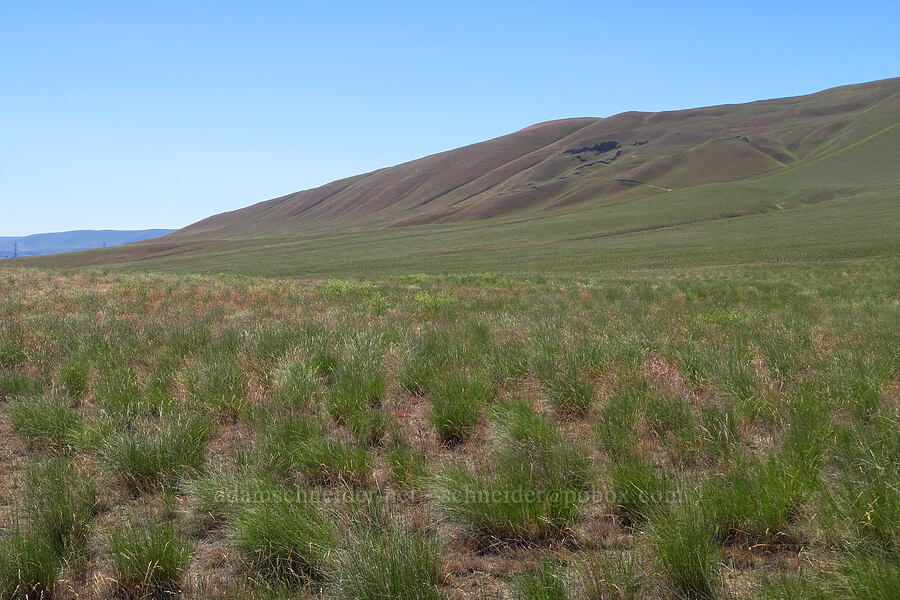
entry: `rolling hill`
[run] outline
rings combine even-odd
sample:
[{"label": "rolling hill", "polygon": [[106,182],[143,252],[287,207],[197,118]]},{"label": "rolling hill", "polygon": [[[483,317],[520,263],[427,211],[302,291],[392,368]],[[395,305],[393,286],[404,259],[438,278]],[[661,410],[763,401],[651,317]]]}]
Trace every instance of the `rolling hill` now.
[{"label": "rolling hill", "polygon": [[0,258],[7,258],[15,256],[34,256],[116,246],[159,237],[174,232],[174,229],[147,229],[145,230],[77,230],[62,232],[45,233],[16,237],[10,236],[0,237]]},{"label": "rolling hill", "polygon": [[900,171],[900,77],[796,97],[657,113],[629,112],[605,118],[577,118],[541,123],[502,137],[335,182],[204,219],[168,236],[123,247],[28,260],[23,264],[187,271],[218,271],[307,276],[476,271],[584,273],[633,265],[723,264],[848,258],[896,253]]}]

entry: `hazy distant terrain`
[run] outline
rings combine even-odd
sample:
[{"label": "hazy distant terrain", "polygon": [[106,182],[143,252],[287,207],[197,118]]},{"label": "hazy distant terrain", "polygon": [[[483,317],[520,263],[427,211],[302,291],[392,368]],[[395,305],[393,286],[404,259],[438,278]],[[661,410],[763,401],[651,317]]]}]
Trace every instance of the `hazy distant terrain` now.
[{"label": "hazy distant terrain", "polygon": [[144,230],[77,230],[62,232],[36,234],[18,237],[0,237],[0,258],[9,258],[15,256],[23,257],[68,252],[89,249],[117,246],[164,236],[175,231],[174,229],[148,229]]}]

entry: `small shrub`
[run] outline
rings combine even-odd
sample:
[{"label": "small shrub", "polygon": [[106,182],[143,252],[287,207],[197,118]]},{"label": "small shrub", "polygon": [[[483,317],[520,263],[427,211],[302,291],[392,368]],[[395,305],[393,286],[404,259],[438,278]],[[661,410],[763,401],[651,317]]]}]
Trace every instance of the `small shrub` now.
[{"label": "small shrub", "polygon": [[120,594],[134,598],[169,598],[179,595],[183,578],[194,550],[193,544],[176,530],[171,522],[141,522],[131,521],[111,530],[108,541],[108,552],[111,563],[114,580]]},{"label": "small shrub", "polygon": [[6,411],[11,425],[17,432],[33,444],[56,450],[70,448],[74,437],[84,428],[82,416],[66,402],[46,397],[18,397],[9,402]]}]

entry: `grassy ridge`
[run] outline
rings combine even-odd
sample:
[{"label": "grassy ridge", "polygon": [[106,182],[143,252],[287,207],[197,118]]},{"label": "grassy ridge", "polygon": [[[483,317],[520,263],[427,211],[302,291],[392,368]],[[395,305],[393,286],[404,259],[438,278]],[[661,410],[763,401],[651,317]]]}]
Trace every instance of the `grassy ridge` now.
[{"label": "grassy ridge", "polygon": [[[62,267],[89,266],[111,269],[322,277],[380,277],[420,272],[434,274],[493,272],[516,274],[552,273],[576,276],[634,268],[784,262],[807,263],[819,260],[895,254],[898,249],[894,233],[900,176],[895,159],[900,142],[897,121],[900,79],[836,89],[800,98],[654,114],[628,113],[590,123],[557,122],[473,146],[210,218],[163,239],[112,249],[31,259],[22,264]],[[601,152],[568,153],[617,139],[620,149]],[[599,162],[618,152],[620,157],[608,165]],[[464,212],[439,218],[445,208]]]},{"label": "grassy ridge", "polygon": [[0,273],[0,474],[0,591],[2,596],[243,598],[306,597],[412,598],[467,597],[565,598],[747,597],[895,598],[900,515],[897,260],[885,258],[719,268],[708,266],[591,277],[405,276],[377,282],[320,281],[229,276],[92,273],[3,269]]}]

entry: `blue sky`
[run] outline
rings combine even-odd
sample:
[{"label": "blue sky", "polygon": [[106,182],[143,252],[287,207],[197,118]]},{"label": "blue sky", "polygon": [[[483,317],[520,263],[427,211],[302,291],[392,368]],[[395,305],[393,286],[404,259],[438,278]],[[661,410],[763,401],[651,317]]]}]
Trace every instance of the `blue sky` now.
[{"label": "blue sky", "polygon": [[810,93],[824,88],[900,75],[899,8],[897,2],[472,2],[435,3],[179,2],[0,2],[0,236],[86,228],[180,227],[211,214],[507,133],[540,121],[577,116],[606,116],[627,110],[663,110]]}]

